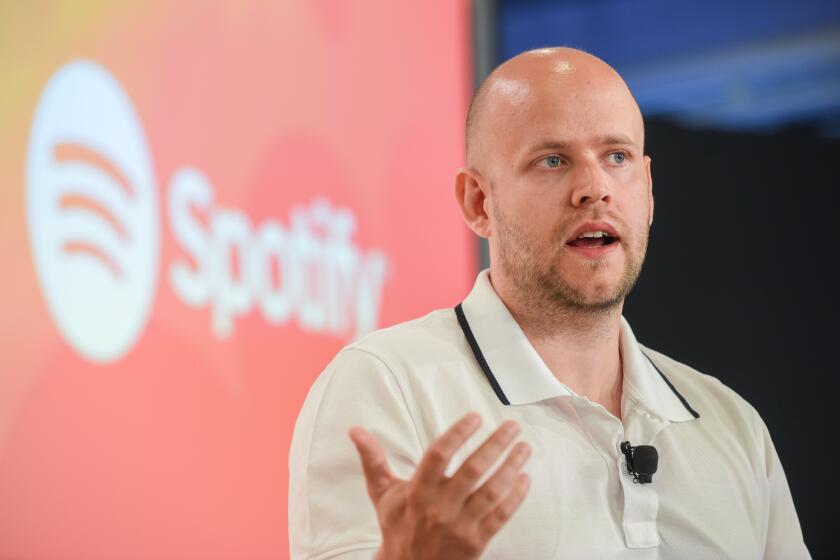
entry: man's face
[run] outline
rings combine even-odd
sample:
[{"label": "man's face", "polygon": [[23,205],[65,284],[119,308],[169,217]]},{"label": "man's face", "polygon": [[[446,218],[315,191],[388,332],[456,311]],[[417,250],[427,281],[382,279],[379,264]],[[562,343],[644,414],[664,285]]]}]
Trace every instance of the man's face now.
[{"label": "man's face", "polygon": [[[519,85],[528,90],[500,119],[488,160],[490,182],[489,207],[491,259],[498,263],[507,281],[526,303],[580,312],[612,309],[621,303],[638,278],[645,255],[653,207],[649,158],[643,155],[643,125],[634,101],[624,86],[614,80],[574,80],[563,74]],[[597,235],[604,230],[609,237],[579,237]]]}]

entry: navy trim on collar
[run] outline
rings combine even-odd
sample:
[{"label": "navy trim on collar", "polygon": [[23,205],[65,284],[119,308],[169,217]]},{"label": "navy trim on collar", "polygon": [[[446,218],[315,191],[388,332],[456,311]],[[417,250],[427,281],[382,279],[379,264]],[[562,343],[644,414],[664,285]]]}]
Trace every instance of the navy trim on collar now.
[{"label": "navy trim on collar", "polygon": [[700,418],[699,413],[694,410],[683,396],[674,386],[666,376],[662,372],[650,357],[643,350],[642,353],[656,370],[668,386],[682,403],[685,407],[694,417],[696,419]]},{"label": "navy trim on collar", "polygon": [[[478,363],[500,401],[505,405],[510,405],[509,401],[498,382],[485,358],[468,322],[460,302],[454,309],[460,327]],[[641,352],[659,374],[667,385],[687,410],[696,419],[701,416],[692,408],[684,397],[674,386],[653,361],[644,351]]]},{"label": "navy trim on collar", "polygon": [[497,381],[484,357],[468,323],[461,304],[459,303],[455,308],[455,312],[460,326],[468,342],[477,361],[492,387],[497,396],[504,405],[510,405],[509,401]]}]

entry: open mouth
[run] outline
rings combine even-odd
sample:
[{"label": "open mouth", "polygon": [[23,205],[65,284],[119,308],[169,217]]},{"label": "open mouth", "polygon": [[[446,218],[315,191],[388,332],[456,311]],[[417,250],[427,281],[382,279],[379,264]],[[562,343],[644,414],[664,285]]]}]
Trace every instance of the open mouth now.
[{"label": "open mouth", "polygon": [[587,232],[576,238],[568,242],[569,245],[576,247],[598,247],[612,244],[618,241],[618,237],[611,236],[601,231],[597,232]]}]

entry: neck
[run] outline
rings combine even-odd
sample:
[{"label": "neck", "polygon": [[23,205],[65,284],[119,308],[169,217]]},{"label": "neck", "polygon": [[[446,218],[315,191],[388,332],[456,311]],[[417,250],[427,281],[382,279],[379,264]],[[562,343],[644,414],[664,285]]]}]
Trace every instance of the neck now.
[{"label": "neck", "polygon": [[576,393],[602,405],[617,418],[621,419],[622,369],[620,350],[620,325],[623,302],[611,309],[586,312],[580,309],[556,308],[539,303],[522,301],[513,290],[506,286],[504,281],[492,282],[497,293],[546,365],[558,380]]}]

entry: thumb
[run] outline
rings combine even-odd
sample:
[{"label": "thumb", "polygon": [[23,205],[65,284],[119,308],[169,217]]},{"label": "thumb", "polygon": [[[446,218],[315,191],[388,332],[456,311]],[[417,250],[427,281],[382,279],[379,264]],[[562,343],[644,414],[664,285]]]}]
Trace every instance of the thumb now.
[{"label": "thumb", "polygon": [[364,429],[358,426],[354,426],[349,430],[348,435],[355,445],[360,456],[369,494],[375,504],[379,499],[392,484],[396,477],[391,472],[388,466],[384,451],[378,440]]}]

